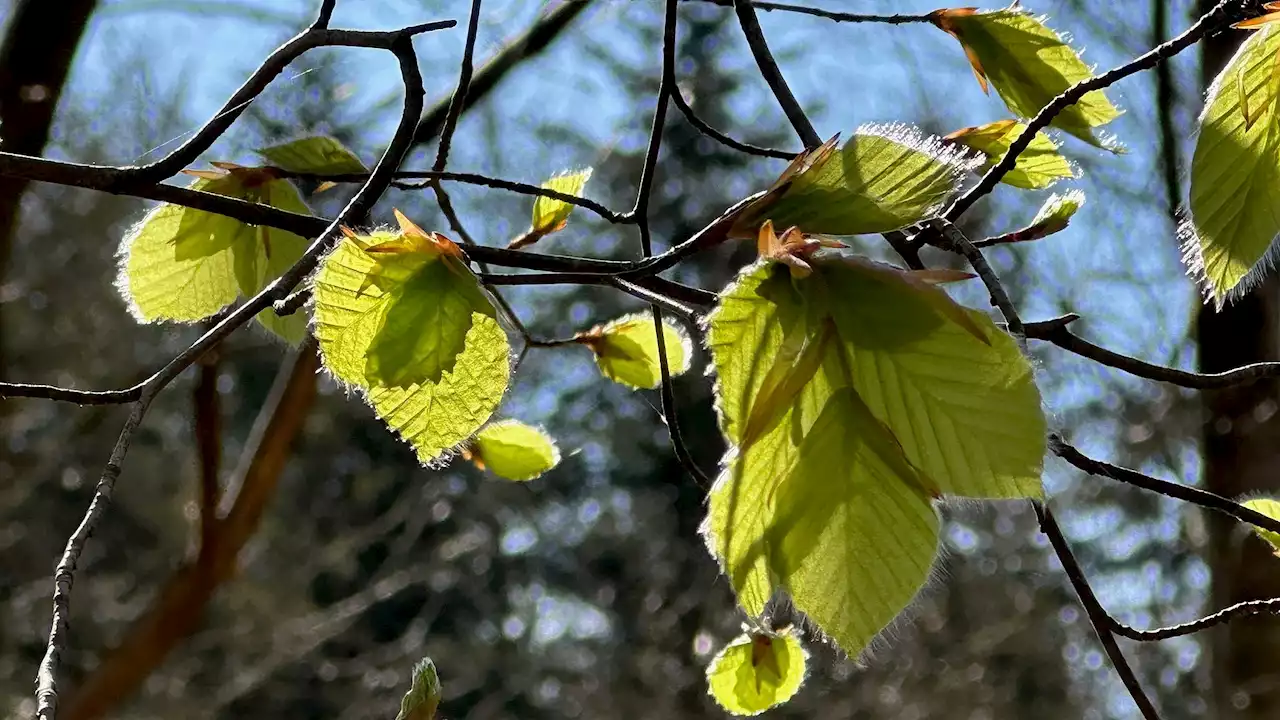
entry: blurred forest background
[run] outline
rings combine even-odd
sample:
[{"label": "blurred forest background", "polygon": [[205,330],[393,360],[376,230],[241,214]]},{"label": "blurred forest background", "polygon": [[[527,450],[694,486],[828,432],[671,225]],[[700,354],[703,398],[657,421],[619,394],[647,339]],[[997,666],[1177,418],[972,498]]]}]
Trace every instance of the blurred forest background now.
[{"label": "blurred forest background", "polygon": [[[569,454],[557,470],[529,484],[504,483],[459,462],[443,470],[425,470],[364,406],[255,327],[240,332],[163,394],[135,440],[112,506],[77,575],[62,701],[63,718],[393,718],[415,659],[428,654],[441,670],[444,718],[722,718],[705,691],[704,666],[744,620],[697,534],[706,492],[674,460],[655,393],[632,393],[599,378],[585,349],[531,349],[501,414],[544,424]],[[807,686],[773,716],[977,720],[1136,717],[1026,506],[970,503],[949,508],[944,561],[918,605],[863,659],[814,643]],[[0,60],[0,148],[80,161],[125,164],[151,159],[203,123],[272,49],[312,20],[312,0],[12,0]],[[1174,228],[1204,83],[1198,49],[1112,89],[1127,114],[1111,126],[1130,153],[1116,157],[1061,137],[1090,201],[1062,235],[988,253],[1030,321],[1078,311],[1085,336],[1119,351],[1184,369],[1196,366],[1197,294],[1181,268]],[[586,194],[618,209],[631,206],[660,72],[661,2],[486,0],[476,60],[511,59],[461,119],[449,168],[537,183],[565,167],[595,166]],[[193,340],[199,328],[135,325],[113,287],[118,239],[149,205],[109,194],[0,181],[0,379],[99,389],[129,386]],[[0,408],[0,715],[31,714],[33,678],[47,638],[54,563],[86,505],[126,410],[8,399]],[[998,98],[983,96],[955,40],[929,25],[858,25],[771,11],[760,18],[785,74],[825,137],[870,122],[910,122],[936,134],[1007,117]],[[1105,606],[1138,627],[1189,620],[1219,602],[1243,551],[1264,564],[1262,545],[1170,500],[1079,474],[1050,459],[1045,488]],[[1086,452],[1190,484],[1202,480],[1201,394],[1134,379],[1043,346],[1033,346],[1052,425]],[[330,133],[372,162],[399,116],[399,77],[390,54],[340,48],[310,53],[288,69],[204,159],[254,163],[253,148],[305,134]],[[1243,647],[1237,635],[1266,638],[1267,619],[1241,629],[1125,648],[1167,718],[1270,718],[1280,687],[1276,645]],[[743,140],[797,151],[799,147],[753,64],[731,10],[711,2],[681,3],[678,70],[682,92],[705,121]],[[738,154],[702,136],[672,109],[651,212],[658,243],[679,241],[779,173],[785,163]],[[1030,0],[1103,69],[1122,62],[1186,28],[1196,8],[1191,0]],[[607,288],[533,287],[507,292],[535,336],[562,337],[641,306]],[[461,186],[450,188],[469,232],[483,243],[503,244],[528,226],[529,198]],[[447,16],[465,22],[470,3],[456,0],[339,0],[334,27],[390,28]],[[721,451],[701,357],[677,386],[684,432],[702,466],[713,468]],[[639,249],[632,234],[579,211],[547,251],[633,258]],[[462,27],[418,39],[430,103],[448,103],[465,34]],[[1023,226],[1044,196],[1001,187],[965,219],[972,237]],[[385,223],[396,206],[427,229],[447,228],[429,191],[390,191],[374,215]],[[749,256],[724,249],[678,270],[679,279],[719,289]],[[927,13],[937,0],[827,1],[831,10]],[[229,522],[202,530],[202,491],[218,483]],[[309,198],[316,213],[332,215],[351,191],[341,188]],[[428,122],[407,169],[429,167],[434,133]],[[1207,48],[1204,63],[1220,62],[1235,34]],[[960,298],[982,307],[979,288],[961,288]]]}]

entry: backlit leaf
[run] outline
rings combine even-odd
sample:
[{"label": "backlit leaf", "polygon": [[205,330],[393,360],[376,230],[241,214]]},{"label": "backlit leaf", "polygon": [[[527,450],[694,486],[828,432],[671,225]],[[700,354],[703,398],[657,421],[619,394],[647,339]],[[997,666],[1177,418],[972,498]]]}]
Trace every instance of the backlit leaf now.
[{"label": "backlit leaf", "polygon": [[[1057,96],[1075,84],[1094,76],[1092,71],[1058,33],[1044,25],[1042,20],[1021,9],[1012,8],[990,11],[978,11],[973,8],[936,10],[930,17],[937,26],[957,38],[962,45],[984,90],[990,82],[1010,110],[1019,117],[1032,118]],[[1055,117],[1052,124],[1096,146],[1117,151],[1118,146],[1097,136],[1093,130],[1110,122],[1121,114],[1101,90],[1095,90],[1085,94],[1080,101],[1066,108]]]},{"label": "backlit leaf", "polygon": [[[620,318],[579,335],[577,341],[589,347],[593,352],[602,374],[614,381],[634,388],[651,389],[661,384],[660,360],[658,354],[657,335],[652,317],[649,313],[638,313]],[[664,320],[664,338],[670,374],[674,377],[686,371],[691,358],[689,339],[681,329],[669,320]]]},{"label": "backlit leaf", "polygon": [[949,495],[984,498],[1039,497],[1046,426],[1030,366],[1010,336],[998,330],[987,315],[962,308],[926,279],[840,251],[820,250],[812,256],[813,274],[796,280],[783,265],[761,262],[745,270],[725,292],[708,320],[707,342],[716,368],[716,410],[730,449],[712,492],[704,534],[749,615],[760,616],[775,591],[782,590],[847,651],[856,654],[909,603],[926,579],[936,550],[938,526],[932,500]]},{"label": "backlit leaf", "polygon": [[[1003,176],[1001,182],[1024,189],[1041,189],[1049,187],[1061,179],[1075,177],[1075,172],[1070,162],[1058,152],[1058,146],[1044,132],[1037,132],[1026,149],[1018,155],[1013,169]],[[984,172],[999,162],[1007,152],[1015,139],[1021,135],[1027,126],[1014,120],[1004,120],[984,125],[960,129],[948,135],[944,138],[966,146],[986,155],[986,161],[977,171]]]},{"label": "backlit leaf", "polygon": [[1184,260],[1201,282],[1205,296],[1220,307],[1231,297],[1253,285],[1267,264],[1263,260],[1280,230],[1280,214],[1274,199],[1280,192],[1280,50],[1280,26],[1270,23],[1247,38],[1209,89],[1191,166],[1190,189],[1190,220],[1182,226]]},{"label": "backlit leaf", "polygon": [[777,634],[754,631],[740,636],[729,643],[712,660],[707,672],[709,692],[719,705],[732,714],[742,716],[755,715],[787,701],[799,690],[804,678],[807,655],[793,631],[788,630]]},{"label": "backlit leaf", "polygon": [[[1263,497],[1258,497],[1245,500],[1240,504],[1272,519],[1280,520],[1280,500]],[[1253,527],[1258,536],[1271,545],[1275,554],[1280,555],[1280,534],[1269,530]]]},{"label": "backlit leaf", "polygon": [[1084,193],[1076,188],[1063,193],[1056,193],[1050,196],[1041,207],[1032,221],[1029,227],[1035,230],[1040,237],[1059,232],[1068,226],[1071,218],[1083,205],[1085,201]]},{"label": "backlit leaf", "polygon": [[413,668],[411,687],[402,699],[401,708],[395,720],[433,720],[442,697],[442,689],[435,666],[430,658],[424,658]]},{"label": "backlit leaf", "polygon": [[[534,201],[532,216],[532,232],[540,236],[559,231],[565,227],[575,205],[556,199],[539,196]],[[543,183],[541,187],[576,196],[580,196],[592,173],[590,168],[560,174]]]},{"label": "backlit leaf", "polygon": [[315,136],[298,139],[290,142],[259,149],[255,151],[273,166],[291,173],[323,175],[352,174],[366,173],[368,170],[358,157],[334,138],[326,136]]},{"label": "backlit leaf", "polygon": [[476,436],[468,450],[471,460],[482,469],[486,469],[501,477],[516,481],[526,481],[534,479],[556,466],[560,459],[559,451],[553,439],[544,430],[513,420],[507,420],[486,425]]},{"label": "backlit leaf", "polygon": [[926,136],[906,125],[861,127],[839,152],[820,153],[800,168],[787,170],[793,174],[784,190],[767,193],[743,211],[735,221],[731,232],[734,237],[755,239],[760,226],[767,219],[782,231],[794,225],[807,234],[849,235],[886,232],[908,226],[924,218],[948,201],[960,184],[963,174],[976,164],[964,157],[963,150]]},{"label": "backlit leaf", "polygon": [[[291,233],[263,226],[251,226],[221,215],[164,203],[151,211],[126,236],[122,243],[123,258],[118,284],[138,320],[195,322],[213,315],[240,297],[254,295],[299,260],[308,244],[306,239]],[[262,203],[298,213],[310,213],[294,187],[287,181],[274,179],[251,168],[229,173],[220,170],[195,179],[190,188]],[[305,335],[306,319],[302,314],[280,319],[269,309],[258,314],[258,322],[293,344]]]},{"label": "backlit leaf", "polygon": [[[367,236],[345,237],[325,259],[314,281],[315,307],[315,332],[326,368],[341,382],[361,388],[379,416],[414,447],[423,464],[436,462],[478,430],[491,416],[506,389],[510,372],[508,339],[489,306],[472,310],[461,349],[448,364],[438,353],[431,359],[408,352],[412,366],[403,370],[408,376],[427,376],[434,365],[447,364],[436,380],[424,380],[403,386],[387,386],[368,376],[369,355],[381,332],[433,332],[428,328],[388,327],[387,320],[396,305],[422,300],[440,302],[440,290],[417,287],[412,280],[422,272],[438,272],[440,263],[453,263],[456,259],[402,233],[380,232]],[[416,348],[421,346],[404,338],[406,345]],[[469,293],[455,286],[453,293]],[[405,251],[416,246],[424,251]],[[416,287],[421,292],[405,292]]]}]

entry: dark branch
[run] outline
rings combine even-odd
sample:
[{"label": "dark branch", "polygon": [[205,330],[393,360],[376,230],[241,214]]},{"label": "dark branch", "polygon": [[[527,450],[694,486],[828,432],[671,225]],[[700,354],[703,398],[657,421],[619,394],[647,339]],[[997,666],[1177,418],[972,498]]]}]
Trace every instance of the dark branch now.
[{"label": "dark branch", "polygon": [[[817,17],[840,23],[870,23],[889,24],[930,23],[930,18],[926,15],[908,15],[898,14],[888,15],[862,14],[832,11],[816,8],[784,3],[756,0],[750,3],[755,9],[767,12],[780,11]],[[734,0],[699,0],[725,7],[734,7]]]},{"label": "dark branch", "polygon": [[1115,368],[1136,376],[1191,389],[1215,389],[1252,383],[1259,380],[1280,377],[1280,362],[1261,362],[1218,373],[1202,373],[1190,372],[1153,364],[1100,347],[1070,332],[1067,325],[1078,319],[1079,315],[1069,314],[1052,320],[1027,324],[1025,328],[1028,338],[1049,342],[1063,349],[1104,365]]},{"label": "dark branch", "polygon": [[677,87],[671,95],[672,101],[692,126],[706,136],[732,149],[749,155],[787,160],[791,160],[798,154],[781,150],[760,147],[739,141],[715,129],[699,117],[685,99]]},{"label": "dark branch", "polygon": [[1048,538],[1084,608],[1102,646],[1125,687],[1146,720],[1159,720],[1159,714],[1141,686],[1134,672],[1117,644],[1113,630],[1115,622],[1099,602],[1051,512],[1041,502],[1032,502],[1042,530]]},{"label": "dark branch", "polygon": [[1214,493],[1192,487],[1155,478],[1136,471],[1107,463],[1088,457],[1056,435],[1051,435],[1049,439],[1050,448],[1053,453],[1075,467],[1091,475],[1104,477],[1225,514],[1237,520],[1271,532],[1280,533],[1280,520],[1274,519]]},{"label": "dark branch", "polygon": [[732,4],[754,58],[760,71],[796,132],[807,148],[811,150],[820,146],[822,141],[803,109],[791,91],[768,47],[752,3],[747,0],[733,0]]},{"label": "dark branch", "polygon": [[1112,628],[1116,634],[1138,641],[1158,641],[1188,635],[1226,623],[1238,618],[1260,615],[1280,615],[1280,597],[1271,599],[1246,601],[1235,604],[1217,612],[1190,622],[1149,630],[1138,630],[1114,620]]}]

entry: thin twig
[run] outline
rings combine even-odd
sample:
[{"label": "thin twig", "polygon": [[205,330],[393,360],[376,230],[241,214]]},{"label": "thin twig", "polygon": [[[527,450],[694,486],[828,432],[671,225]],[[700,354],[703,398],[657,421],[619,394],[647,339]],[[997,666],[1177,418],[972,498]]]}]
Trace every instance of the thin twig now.
[{"label": "thin twig", "polygon": [[1138,630],[1114,620],[1112,628],[1115,633],[1134,640],[1148,642],[1164,640],[1196,633],[1220,625],[1228,623],[1237,618],[1261,615],[1280,615],[1280,597],[1261,600],[1243,601],[1196,620],[1171,626],[1147,630]]},{"label": "thin twig", "polygon": [[807,148],[811,150],[820,146],[823,142],[789,87],[769,49],[755,12],[754,4],[748,0],[733,0],[732,4],[754,58],[760,71],[796,132]]},{"label": "thin twig", "polygon": [[1136,376],[1191,389],[1216,389],[1252,383],[1260,380],[1280,377],[1280,362],[1260,362],[1217,373],[1204,373],[1190,372],[1153,364],[1098,346],[1072,333],[1067,327],[1068,323],[1078,319],[1079,315],[1069,314],[1062,317],[1026,325],[1027,337],[1049,342],[1065,350],[1107,366],[1115,368]]},{"label": "thin twig", "polygon": [[671,94],[672,101],[692,126],[706,136],[734,150],[750,155],[787,160],[793,159],[798,153],[762,147],[739,141],[716,129],[700,118],[685,99],[681,91],[677,87]]},{"label": "thin twig", "polygon": [[[912,15],[896,14],[890,15],[862,14],[832,11],[817,8],[784,3],[754,0],[750,3],[755,9],[767,12],[779,11],[818,17],[840,23],[871,23],[895,25],[917,23],[928,23],[932,20],[926,15]],[[698,0],[725,7],[732,7],[735,0]]]},{"label": "thin twig", "polygon": [[1059,95],[1037,113],[1011,145],[1000,161],[989,169],[977,184],[955,201],[944,213],[944,218],[953,223],[979,199],[991,192],[1000,181],[1014,166],[1017,159],[1029,146],[1036,133],[1048,127],[1058,114],[1084,97],[1087,93],[1105,88],[1133,74],[1146,70],[1192,46],[1209,33],[1226,25],[1229,20],[1228,10],[1239,4],[1238,0],[1223,0],[1182,34],[1136,58],[1102,74],[1077,83]]},{"label": "thin twig", "polygon": [[1159,715],[1118,645],[1113,632],[1114,621],[1098,600],[1066,541],[1065,537],[1049,509],[1039,502],[1032,502],[1042,530],[1048,538],[1089,619],[1102,646],[1125,687],[1146,720],[1159,720]]},{"label": "thin twig", "polygon": [[1018,313],[997,275],[987,262],[981,251],[976,248],[955,225],[941,218],[931,218],[927,223],[930,228],[921,232],[938,247],[958,253],[967,260],[987,288],[993,305],[999,309],[1004,317],[1008,331],[1021,343],[1025,342],[1025,332]]},{"label": "thin twig", "polygon": [[1050,435],[1049,440],[1050,449],[1053,453],[1075,467],[1091,475],[1104,477],[1225,514],[1239,521],[1271,532],[1280,533],[1280,520],[1269,517],[1222,496],[1197,488],[1155,478],[1133,470],[1114,465],[1088,457],[1057,435]]}]

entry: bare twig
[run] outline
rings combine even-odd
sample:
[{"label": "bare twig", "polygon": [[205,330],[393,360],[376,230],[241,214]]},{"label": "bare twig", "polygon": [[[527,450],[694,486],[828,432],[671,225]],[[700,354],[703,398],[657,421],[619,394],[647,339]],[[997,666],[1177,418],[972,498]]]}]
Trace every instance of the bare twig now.
[{"label": "bare twig", "polygon": [[1153,364],[1101,347],[1070,332],[1067,325],[1078,319],[1079,315],[1069,314],[1062,317],[1026,325],[1027,337],[1048,342],[1068,351],[1107,366],[1115,368],[1136,376],[1191,389],[1215,389],[1252,383],[1260,380],[1280,377],[1280,362],[1261,362],[1218,373],[1201,373],[1185,371]]},{"label": "bare twig", "polygon": [[940,218],[933,218],[928,221],[929,228],[921,233],[939,247],[962,255],[969,263],[987,288],[990,295],[991,303],[999,309],[1004,317],[1009,332],[1021,343],[1025,337],[1025,331],[1017,311],[999,279],[982,254],[964,235],[954,224]]},{"label": "bare twig", "polygon": [[790,160],[798,154],[781,150],[760,147],[739,141],[717,130],[699,117],[683,96],[682,92],[677,87],[671,94],[672,101],[692,126],[708,137],[730,148],[746,154],[777,159]]},{"label": "bare twig", "polygon": [[[896,14],[890,15],[862,14],[832,11],[811,7],[761,0],[755,0],[748,3],[756,9],[767,12],[779,11],[818,17],[840,23],[873,23],[894,25],[898,24],[927,23],[932,22],[927,15],[912,15]],[[698,0],[726,7],[734,7],[734,0]]]},{"label": "bare twig", "polygon": [[1159,720],[1159,715],[1118,645],[1113,632],[1114,621],[1098,600],[1050,511],[1041,502],[1032,502],[1042,530],[1048,538],[1083,606],[1105,652],[1130,695],[1146,720]]},{"label": "bare twig", "polygon": [[1280,615],[1280,597],[1271,599],[1247,601],[1237,603],[1212,614],[1189,622],[1166,627],[1147,630],[1138,630],[1113,620],[1113,631],[1117,634],[1134,640],[1147,642],[1158,641],[1188,635],[1230,622],[1237,618],[1261,615]]},{"label": "bare twig", "polygon": [[1280,521],[1253,510],[1222,496],[1197,488],[1155,478],[1133,470],[1114,465],[1088,457],[1057,435],[1051,435],[1049,439],[1050,448],[1053,453],[1075,467],[1091,475],[1104,477],[1225,514],[1239,521],[1272,532],[1280,533]]},{"label": "bare twig", "polygon": [[803,109],[790,89],[769,49],[755,13],[755,4],[746,0],[733,0],[732,4],[754,58],[760,71],[792,125],[807,149],[815,149],[821,145],[822,141]]}]

